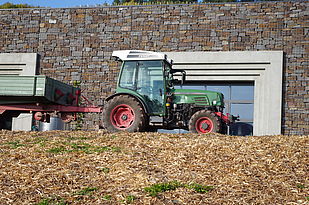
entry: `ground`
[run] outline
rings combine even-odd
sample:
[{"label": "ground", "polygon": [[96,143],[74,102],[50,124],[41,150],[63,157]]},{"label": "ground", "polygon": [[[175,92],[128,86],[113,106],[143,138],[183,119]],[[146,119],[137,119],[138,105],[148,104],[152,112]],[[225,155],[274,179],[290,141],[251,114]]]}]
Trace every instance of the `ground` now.
[{"label": "ground", "polygon": [[210,134],[203,135],[193,134],[127,133],[86,132],[80,131],[20,132],[0,131],[0,198],[1,204],[108,204],[241,204],[309,204],[308,148],[309,136],[281,136],[245,137]]}]

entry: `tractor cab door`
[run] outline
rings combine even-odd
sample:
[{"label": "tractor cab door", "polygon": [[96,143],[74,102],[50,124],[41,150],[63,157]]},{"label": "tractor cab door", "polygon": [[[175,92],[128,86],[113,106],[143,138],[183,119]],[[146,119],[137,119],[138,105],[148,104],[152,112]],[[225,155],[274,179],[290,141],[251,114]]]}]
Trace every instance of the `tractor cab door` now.
[{"label": "tractor cab door", "polygon": [[119,85],[122,88],[126,88],[135,91],[137,95],[139,95],[144,101],[149,109],[151,115],[163,115],[164,109],[164,97],[165,89],[164,91],[163,67],[163,61],[149,60],[146,61],[128,61],[124,62],[122,73],[120,78]]}]

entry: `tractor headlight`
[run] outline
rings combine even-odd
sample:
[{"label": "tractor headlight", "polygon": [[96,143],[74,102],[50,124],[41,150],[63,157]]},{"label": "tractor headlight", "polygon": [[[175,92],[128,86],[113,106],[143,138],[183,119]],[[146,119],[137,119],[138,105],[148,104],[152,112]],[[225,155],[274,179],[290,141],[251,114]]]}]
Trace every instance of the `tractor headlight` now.
[{"label": "tractor headlight", "polygon": [[213,105],[216,105],[217,103],[217,101],[215,99],[213,102]]}]

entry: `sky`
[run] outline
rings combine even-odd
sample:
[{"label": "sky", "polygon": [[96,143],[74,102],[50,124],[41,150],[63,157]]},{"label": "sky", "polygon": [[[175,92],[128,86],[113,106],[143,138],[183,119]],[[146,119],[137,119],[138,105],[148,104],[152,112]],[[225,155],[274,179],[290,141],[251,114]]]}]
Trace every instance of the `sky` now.
[{"label": "sky", "polygon": [[107,3],[110,4],[114,1],[112,0],[0,0],[0,4],[3,4],[9,2],[15,4],[27,4],[35,6],[49,7],[56,8],[76,7],[80,6],[84,6],[89,5],[89,6],[94,5]]}]

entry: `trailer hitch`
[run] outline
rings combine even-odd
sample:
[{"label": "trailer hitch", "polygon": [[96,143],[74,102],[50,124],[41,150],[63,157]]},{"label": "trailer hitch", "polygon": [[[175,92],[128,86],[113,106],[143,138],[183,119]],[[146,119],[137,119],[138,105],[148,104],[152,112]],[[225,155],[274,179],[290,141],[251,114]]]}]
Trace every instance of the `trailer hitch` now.
[{"label": "trailer hitch", "polygon": [[225,115],[221,112],[215,112],[215,114],[219,117],[227,124],[232,124],[236,122],[234,121],[239,121],[239,114],[238,116],[234,116],[228,113]]}]

